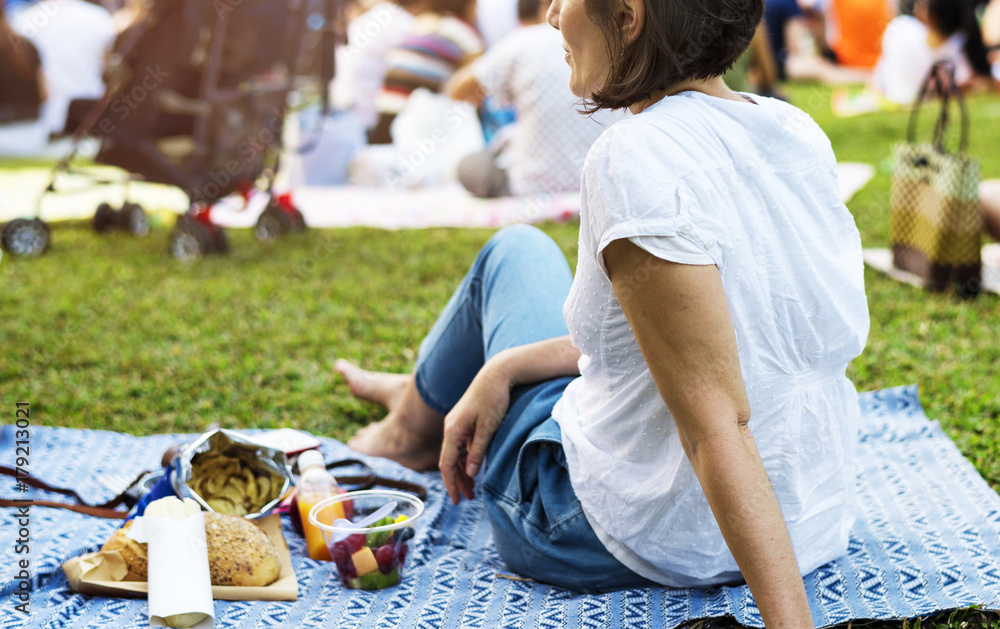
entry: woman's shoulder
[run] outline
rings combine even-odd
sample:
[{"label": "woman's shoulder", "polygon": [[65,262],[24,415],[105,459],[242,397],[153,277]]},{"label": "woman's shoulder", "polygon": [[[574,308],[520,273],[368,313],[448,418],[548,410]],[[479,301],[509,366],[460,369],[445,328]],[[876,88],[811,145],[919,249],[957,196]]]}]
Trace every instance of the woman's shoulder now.
[{"label": "woman's shoulder", "polygon": [[627,116],[604,131],[588,153],[584,174],[608,181],[601,171],[609,171],[613,180],[616,173],[636,169],[645,177],[678,182],[693,177],[701,179],[718,170],[738,171],[747,168],[763,168],[777,172],[800,170],[818,162],[826,166],[834,161],[828,138],[807,113],[780,100],[751,96],[757,104],[720,101],[711,97],[680,97],[674,96],[657,103],[640,114]]},{"label": "woman's shoulder", "polygon": [[[588,159],[593,155],[594,159],[615,159],[620,162],[633,163],[647,170],[666,169],[675,176],[682,176],[688,172],[704,168],[709,153],[714,152],[712,146],[718,142],[720,131],[725,125],[725,121],[714,108],[703,102],[681,96],[672,96],[661,99],[639,114],[628,114],[607,128],[594,144]],[[732,136],[725,141],[736,141]]]},{"label": "woman's shoulder", "polygon": [[663,159],[677,154],[669,135],[649,120],[637,115],[625,114],[624,117],[610,125],[601,133],[592,145],[586,157],[584,170],[596,174],[603,170],[623,170],[638,168],[642,172],[650,172],[657,169],[663,163]]}]

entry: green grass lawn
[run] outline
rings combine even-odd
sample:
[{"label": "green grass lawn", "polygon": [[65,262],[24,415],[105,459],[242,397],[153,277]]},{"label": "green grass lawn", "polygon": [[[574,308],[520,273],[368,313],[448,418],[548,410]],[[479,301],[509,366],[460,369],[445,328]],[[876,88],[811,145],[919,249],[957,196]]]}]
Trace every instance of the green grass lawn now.
[{"label": "green grass lawn", "polygon": [[[39,260],[19,260],[5,255],[0,266],[0,397],[12,418],[15,401],[30,401],[35,424],[125,431],[131,433],[198,432],[213,422],[228,427],[294,427],[343,440],[362,424],[380,417],[378,408],[352,400],[347,388],[332,375],[333,360],[343,356],[375,370],[410,370],[417,345],[491,231],[448,229],[390,232],[368,229],[316,230],[272,244],[259,244],[248,230],[229,230],[232,254],[183,265],[166,255],[167,230],[161,227],[142,240],[119,234],[99,237],[83,225],[55,226],[51,251]],[[866,351],[848,370],[860,391],[916,383],[929,418],[936,419],[994,488],[1000,488],[1000,303],[991,293],[967,302],[901,285],[869,270],[866,279],[872,326]],[[794,85],[788,92],[827,131],[839,159],[879,164],[879,173],[850,203],[866,246],[887,246],[889,176],[887,160],[891,145],[904,137],[907,114],[875,114],[841,121],[829,114],[829,89]],[[971,98],[972,136],[969,151],[981,161],[983,177],[1000,178],[1000,96]],[[577,224],[542,225],[575,261]]]}]

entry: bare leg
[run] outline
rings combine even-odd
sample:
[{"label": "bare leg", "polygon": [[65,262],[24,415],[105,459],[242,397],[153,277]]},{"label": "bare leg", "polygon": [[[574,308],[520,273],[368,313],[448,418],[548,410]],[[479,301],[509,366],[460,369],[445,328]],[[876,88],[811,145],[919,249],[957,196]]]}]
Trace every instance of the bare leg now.
[{"label": "bare leg", "polygon": [[389,411],[385,418],[362,428],[348,442],[348,446],[362,453],[392,459],[412,469],[420,471],[437,468],[442,439],[444,416],[428,407],[417,391],[412,375],[365,371],[344,360],[338,360],[334,368],[342,375],[355,396],[384,406]]},{"label": "bare leg", "polygon": [[502,229],[485,246],[421,344],[413,374],[405,376],[364,371],[345,361],[338,361],[335,367],[357,396],[383,405],[389,410],[385,418],[358,431],[347,445],[363,453],[389,458],[417,470],[433,469],[438,465],[444,430],[444,413],[455,406],[486,361],[504,349],[568,334],[561,310],[572,283],[572,276],[562,250],[538,228],[518,225]]}]

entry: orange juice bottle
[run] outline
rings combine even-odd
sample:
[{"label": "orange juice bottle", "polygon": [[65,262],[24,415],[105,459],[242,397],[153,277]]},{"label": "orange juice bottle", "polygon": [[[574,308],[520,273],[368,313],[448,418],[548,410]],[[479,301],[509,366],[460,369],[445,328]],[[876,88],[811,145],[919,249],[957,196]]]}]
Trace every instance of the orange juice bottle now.
[{"label": "orange juice bottle", "polygon": [[[298,463],[301,474],[297,489],[297,503],[307,544],[309,556],[313,559],[328,561],[332,560],[322,531],[309,522],[309,512],[314,505],[324,499],[342,492],[333,476],[326,470],[322,454],[317,450],[308,450],[299,455]],[[322,510],[318,519],[324,524],[332,525],[335,519],[344,518],[343,505],[339,503]]]}]

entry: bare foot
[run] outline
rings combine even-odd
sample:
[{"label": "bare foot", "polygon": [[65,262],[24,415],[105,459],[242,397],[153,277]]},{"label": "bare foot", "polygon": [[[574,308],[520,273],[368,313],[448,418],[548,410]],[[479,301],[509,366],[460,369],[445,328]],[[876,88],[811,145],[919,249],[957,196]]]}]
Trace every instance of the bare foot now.
[{"label": "bare foot", "polygon": [[364,400],[376,403],[391,411],[399,407],[407,384],[412,380],[412,375],[367,371],[344,359],[338,359],[335,363],[334,368],[344,379],[353,395]]},{"label": "bare foot", "polygon": [[338,360],[334,367],[344,378],[355,396],[384,406],[389,412],[384,419],[361,428],[346,444],[360,453],[388,458],[417,471],[437,469],[443,434],[444,416],[427,406],[417,390],[413,374],[395,374],[366,371],[345,360]]},{"label": "bare foot", "polygon": [[428,439],[410,431],[404,426],[404,422],[397,413],[391,412],[386,418],[361,428],[347,443],[349,447],[361,453],[388,458],[416,471],[425,471],[437,468],[440,454],[441,439]]}]

